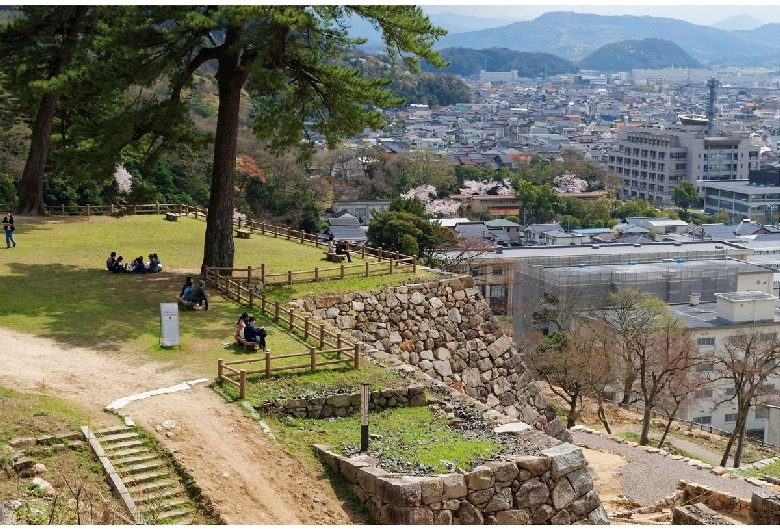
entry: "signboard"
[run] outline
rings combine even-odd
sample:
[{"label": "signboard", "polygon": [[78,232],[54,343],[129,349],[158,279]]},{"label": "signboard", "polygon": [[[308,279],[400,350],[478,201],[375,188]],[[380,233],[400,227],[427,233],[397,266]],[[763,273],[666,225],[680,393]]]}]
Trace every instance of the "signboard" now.
[{"label": "signboard", "polygon": [[163,347],[172,346],[180,346],[179,320],[178,303],[160,303],[161,319],[161,343]]}]

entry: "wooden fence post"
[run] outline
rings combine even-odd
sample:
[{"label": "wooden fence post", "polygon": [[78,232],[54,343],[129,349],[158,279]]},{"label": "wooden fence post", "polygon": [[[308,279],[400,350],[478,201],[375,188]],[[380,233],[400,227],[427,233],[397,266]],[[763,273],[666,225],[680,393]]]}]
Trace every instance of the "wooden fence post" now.
[{"label": "wooden fence post", "polygon": [[[342,334],[340,331],[337,333],[336,340],[336,348],[340,350],[342,347]],[[338,354],[340,357],[340,352]]]},{"label": "wooden fence post", "polygon": [[305,242],[305,238],[306,232],[302,230],[301,229],[301,234],[300,241],[301,239],[301,244],[304,244]]},{"label": "wooden fence post", "polygon": [[366,245],[365,241],[362,245],[361,250],[361,258],[365,258]]},{"label": "wooden fence post", "polygon": [[137,206],[135,203],[133,206],[133,215],[137,215]]},{"label": "wooden fence post", "polygon": [[319,348],[323,350],[325,343],[325,326],[324,324],[320,324],[319,337]]},{"label": "wooden fence post", "polygon": [[292,331],[293,327],[294,317],[294,313],[290,308],[288,317],[289,322],[288,323],[290,331]]},{"label": "wooden fence post", "polygon": [[265,284],[265,265],[263,262],[261,265],[261,272],[260,281],[264,286]]},{"label": "wooden fence post", "polygon": [[310,357],[311,361],[310,362],[311,366],[311,370],[312,372],[316,371],[316,350],[314,347],[310,347]]},{"label": "wooden fence post", "polygon": [[354,365],[355,369],[359,369],[360,367],[360,346],[357,342],[354,346]]},{"label": "wooden fence post", "polygon": [[274,302],[274,318],[275,322],[278,322],[280,315],[280,307],[279,302]]},{"label": "wooden fence post", "polygon": [[62,203],[61,208],[62,216],[65,216],[65,205],[63,204]]},{"label": "wooden fence post", "polygon": [[110,215],[112,215],[114,214],[114,204],[112,204],[114,203],[110,204],[110,209],[109,207]]},{"label": "wooden fence post", "polygon": [[378,248],[378,261],[380,261],[381,263],[383,256],[383,250],[380,246],[380,248]]},{"label": "wooden fence post", "polygon": [[393,258],[390,258],[389,263],[389,273],[392,274],[393,274],[394,270],[394,262]]},{"label": "wooden fence post", "polygon": [[369,271],[370,267],[369,263],[367,260],[365,263],[365,276],[368,277],[369,277],[370,273]]},{"label": "wooden fence post", "polygon": [[155,203],[156,209],[156,215],[159,215],[160,211],[160,207],[159,202],[157,202]]},{"label": "wooden fence post", "polygon": [[307,316],[304,319],[304,340],[306,340],[309,338],[310,328],[310,318],[311,317]]},{"label": "wooden fence post", "polygon": [[343,279],[345,278],[345,266],[346,265],[342,264],[340,266],[340,278]]},{"label": "wooden fence post", "polygon": [[265,294],[261,295],[261,311],[263,315],[267,314],[266,307],[267,300],[266,299]]},{"label": "wooden fence post", "polygon": [[270,379],[271,373],[271,355],[270,351],[266,348],[265,355],[265,365],[266,377]]},{"label": "wooden fence post", "polygon": [[245,397],[246,383],[246,370],[241,370],[240,373],[240,393],[239,397],[242,399],[246,398]]},{"label": "wooden fence post", "polygon": [[218,380],[221,381],[223,376],[223,359],[218,359]]},{"label": "wooden fence post", "polygon": [[86,216],[89,217],[90,215],[90,204],[87,204],[86,207]]},{"label": "wooden fence post", "polygon": [[413,271],[411,272],[416,273],[416,266],[417,268],[416,259],[417,259],[416,256],[414,256],[412,257]]},{"label": "wooden fence post", "polygon": [[291,236],[291,230],[289,226],[286,229],[286,240],[290,240]]},{"label": "wooden fence post", "polygon": [[254,295],[254,289],[252,286],[252,267],[248,265],[248,269],[247,276],[248,278],[247,283],[249,292],[249,296],[248,297],[250,306],[253,305]]},{"label": "wooden fence post", "polygon": [[319,281],[319,268],[317,267],[315,267],[314,272],[314,281],[317,282]]},{"label": "wooden fence post", "polygon": [[293,283],[292,278],[292,271],[289,271],[288,269],[288,284],[291,285]]}]

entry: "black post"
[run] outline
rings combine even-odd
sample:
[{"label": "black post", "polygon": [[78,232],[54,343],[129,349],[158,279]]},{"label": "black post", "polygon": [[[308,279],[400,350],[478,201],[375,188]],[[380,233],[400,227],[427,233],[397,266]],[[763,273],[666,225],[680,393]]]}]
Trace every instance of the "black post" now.
[{"label": "black post", "polygon": [[368,422],[369,396],[369,383],[364,382],[362,388],[362,397],[361,401],[362,407],[361,434],[361,447],[360,452],[363,453],[367,452],[369,439]]}]

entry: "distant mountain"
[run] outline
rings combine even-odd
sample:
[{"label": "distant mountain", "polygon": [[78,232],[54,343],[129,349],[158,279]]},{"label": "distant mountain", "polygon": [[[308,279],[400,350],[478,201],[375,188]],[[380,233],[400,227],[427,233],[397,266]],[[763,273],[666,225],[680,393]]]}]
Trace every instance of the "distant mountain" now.
[{"label": "distant mountain", "polygon": [[625,40],[652,38],[662,38],[672,41],[697,60],[708,65],[748,64],[752,66],[777,65],[777,37],[780,30],[780,24],[771,24],[749,31],[727,31],[669,18],[642,16],[607,16],[570,12],[548,12],[531,21],[517,22],[501,27],[446,35],[435,44],[437,49],[457,47],[479,49],[501,47],[520,51],[550,53],[573,60],[581,59],[604,45]]},{"label": "distant mountain", "polygon": [[641,40],[630,40],[613,43],[603,46],[587,56],[579,62],[579,68],[584,69],[606,71],[627,71],[633,69],[659,69],[672,67],[691,68],[702,68],[701,64],[689,55],[681,48],[669,40],[648,38]]},{"label": "distant mountain", "polygon": [[431,22],[435,25],[446,29],[450,34],[467,32],[504,26],[511,23],[523,21],[528,19],[510,18],[496,18],[478,17],[447,12],[432,14],[428,15]]},{"label": "distant mountain", "polygon": [[741,30],[753,30],[763,25],[762,21],[749,15],[744,14],[740,14],[725,19],[709,26],[719,29],[728,31]]},{"label": "distant mountain", "polygon": [[439,51],[443,58],[450,62],[450,66],[438,71],[426,63],[422,63],[422,70],[464,76],[471,76],[478,75],[480,70],[493,71],[506,71],[517,70],[520,77],[533,77],[577,72],[578,68],[576,64],[561,57],[551,54],[522,52],[497,47],[488,49],[446,48]]}]

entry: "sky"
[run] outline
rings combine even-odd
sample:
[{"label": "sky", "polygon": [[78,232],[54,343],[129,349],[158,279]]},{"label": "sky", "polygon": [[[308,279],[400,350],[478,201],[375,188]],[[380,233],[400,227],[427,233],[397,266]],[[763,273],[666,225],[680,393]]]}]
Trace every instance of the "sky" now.
[{"label": "sky", "polygon": [[700,25],[710,25],[736,15],[745,14],[758,19],[765,23],[780,22],[780,6],[776,0],[759,2],[744,5],[730,4],[718,5],[690,2],[682,5],[666,0],[660,0],[650,5],[639,5],[626,2],[605,2],[593,1],[574,6],[570,2],[551,0],[542,5],[520,5],[516,2],[509,3],[493,2],[489,5],[477,5],[467,2],[458,4],[450,2],[426,2],[419,5],[425,13],[432,14],[447,12],[489,18],[509,17],[514,19],[531,20],[548,11],[570,11],[603,15],[626,15],[664,17],[683,20]]}]

